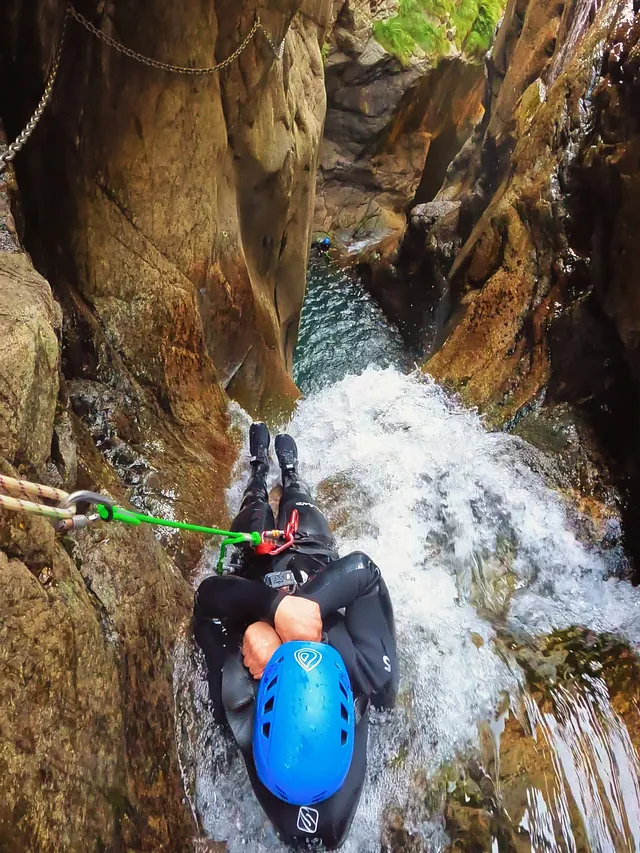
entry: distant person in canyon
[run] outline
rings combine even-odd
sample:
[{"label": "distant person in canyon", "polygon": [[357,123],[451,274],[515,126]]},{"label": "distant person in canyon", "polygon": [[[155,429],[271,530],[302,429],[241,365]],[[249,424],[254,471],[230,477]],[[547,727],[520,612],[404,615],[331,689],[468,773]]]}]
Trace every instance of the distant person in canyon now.
[{"label": "distant person in canyon", "polygon": [[[259,555],[247,547],[235,573],[205,578],[194,595],[195,636],[206,658],[210,696],[217,722],[228,722],[242,752],[257,799],[284,840],[319,838],[327,847],[336,848],[343,843],[358,805],[365,777],[369,707],[390,708],[395,702],[398,679],[393,611],[389,594],[379,569],[364,553],[354,552],[340,559],[328,523],[298,472],[298,454],[294,438],[286,434],[276,436],[275,449],[282,475],[283,490],[278,513],[278,528],[283,530],[296,509],[300,520],[292,547],[275,556]],[[355,736],[351,765],[341,787],[325,799],[321,793],[309,804],[293,806],[259,780],[254,756],[253,733],[258,683],[274,652],[286,642],[329,643],[339,654],[347,670],[354,698]],[[274,514],[268,500],[269,432],[264,423],[253,423],[250,430],[251,475],[233,529],[244,532],[265,531],[275,528]],[[278,778],[284,756],[270,753],[269,778]],[[303,750],[299,770],[307,783],[319,769],[304,764]],[[287,737],[306,737],[294,715]],[[332,735],[341,731],[324,733],[332,744]]]}]

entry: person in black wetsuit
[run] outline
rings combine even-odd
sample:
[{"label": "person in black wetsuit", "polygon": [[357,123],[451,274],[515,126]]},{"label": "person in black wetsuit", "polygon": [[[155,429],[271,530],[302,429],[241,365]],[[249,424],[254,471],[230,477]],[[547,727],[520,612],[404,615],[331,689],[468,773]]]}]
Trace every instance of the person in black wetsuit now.
[{"label": "person in black wetsuit", "polygon": [[[329,849],[342,845],[357,808],[365,776],[369,706],[391,708],[395,701],[398,679],[393,611],[389,594],[378,567],[361,551],[340,558],[327,521],[313,499],[308,486],[299,478],[297,450],[294,440],[286,434],[276,436],[275,448],[282,474],[283,489],[278,516],[278,528],[283,530],[294,509],[299,513],[299,524],[293,547],[274,557],[257,555],[250,549],[245,550],[239,573],[207,577],[196,590],[194,609],[196,640],[204,652],[215,719],[229,724],[242,752],[255,794],[282,838],[291,844],[297,839],[320,839]],[[350,676],[356,707],[356,729],[354,755],[347,778],[339,791],[302,815],[303,810],[276,797],[257,777],[252,750],[253,715],[258,681],[277,646],[292,640],[329,643],[340,653]],[[263,423],[254,423],[250,429],[251,476],[232,530],[247,532],[270,530],[276,526],[267,491],[269,432]],[[282,572],[292,572],[296,588],[273,588],[263,581],[283,581]]]}]

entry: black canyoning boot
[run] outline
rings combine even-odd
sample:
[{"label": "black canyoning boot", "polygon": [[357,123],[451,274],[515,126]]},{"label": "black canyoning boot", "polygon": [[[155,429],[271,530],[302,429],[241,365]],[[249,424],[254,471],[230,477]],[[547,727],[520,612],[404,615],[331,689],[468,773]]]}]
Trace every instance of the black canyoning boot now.
[{"label": "black canyoning boot", "polygon": [[278,434],[275,440],[275,449],[279,464],[281,469],[283,486],[286,486],[293,481],[298,480],[298,453],[296,444],[293,438],[287,434]]},{"label": "black canyoning boot", "polygon": [[270,436],[267,426],[262,422],[255,422],[251,424],[249,436],[250,458],[250,463],[252,467],[254,476],[261,475],[265,476],[268,472],[270,464],[269,456]]}]

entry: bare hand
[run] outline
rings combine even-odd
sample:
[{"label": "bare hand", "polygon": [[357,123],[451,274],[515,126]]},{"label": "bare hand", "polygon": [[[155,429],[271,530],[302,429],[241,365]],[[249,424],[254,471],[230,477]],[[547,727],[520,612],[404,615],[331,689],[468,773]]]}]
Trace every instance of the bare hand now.
[{"label": "bare hand", "polygon": [[281,641],[275,630],[268,624],[264,622],[256,622],[248,626],[244,634],[242,650],[245,665],[255,679],[260,679],[274,651],[281,645]]},{"label": "bare hand", "polygon": [[298,640],[313,642],[320,642],[322,637],[322,621],[318,604],[308,599],[287,595],[280,603],[275,613],[275,630],[283,642]]}]

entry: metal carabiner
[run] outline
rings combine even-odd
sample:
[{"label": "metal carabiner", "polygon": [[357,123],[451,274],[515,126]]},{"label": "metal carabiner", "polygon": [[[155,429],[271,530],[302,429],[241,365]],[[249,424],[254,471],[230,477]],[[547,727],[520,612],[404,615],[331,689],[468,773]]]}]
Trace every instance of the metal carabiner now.
[{"label": "metal carabiner", "polygon": [[[86,503],[92,505],[101,505],[107,508],[109,515],[106,520],[111,520],[116,502],[107,496],[87,490],[79,490],[70,494],[57,505],[63,509],[71,508],[76,509],[76,505],[80,503]],[[54,524],[54,528],[59,532],[83,529],[96,522],[103,519],[97,512],[90,515],[80,514],[74,514],[73,518],[60,520]]]},{"label": "metal carabiner", "polygon": [[91,505],[103,505],[112,510],[116,506],[116,502],[107,496],[87,490],[80,490],[70,494],[62,501],[58,504],[62,508],[70,508],[79,503],[88,503]]},{"label": "metal carabiner", "polygon": [[294,509],[284,531],[275,530],[262,532],[262,542],[254,548],[257,555],[262,555],[275,556],[294,545],[295,536],[298,530],[299,518],[298,510]]}]

